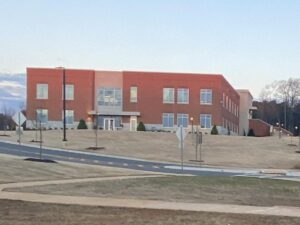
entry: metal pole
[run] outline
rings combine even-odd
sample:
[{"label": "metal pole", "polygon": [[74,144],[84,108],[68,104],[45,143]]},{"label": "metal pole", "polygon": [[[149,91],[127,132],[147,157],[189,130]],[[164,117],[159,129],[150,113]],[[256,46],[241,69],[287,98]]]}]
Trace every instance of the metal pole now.
[{"label": "metal pole", "polygon": [[198,157],[198,142],[199,134],[197,129],[196,134],[196,141],[195,139],[196,143],[195,156],[195,161],[197,161]]},{"label": "metal pole", "polygon": [[96,132],[95,130],[96,134],[96,150],[98,147],[98,114],[97,112],[96,119]]},{"label": "metal pole", "polygon": [[19,135],[19,146],[21,143],[21,131],[20,118],[20,111],[18,114],[18,129],[19,133],[18,131]]},{"label": "metal pole", "polygon": [[181,150],[181,169],[183,173],[183,147],[184,149],[183,142],[183,129],[181,124],[180,129],[180,136]]},{"label": "metal pole", "polygon": [[39,121],[40,131],[40,155],[39,153],[40,157],[40,160],[42,160],[42,131],[41,120]]},{"label": "metal pole", "polygon": [[287,125],[286,127],[287,121],[286,122],[287,118],[287,104],[285,99],[285,104],[284,115],[285,119],[284,124],[284,128],[287,129]]},{"label": "metal pole", "polygon": [[63,141],[67,141],[66,136],[66,81],[65,72],[65,68],[63,68]]}]

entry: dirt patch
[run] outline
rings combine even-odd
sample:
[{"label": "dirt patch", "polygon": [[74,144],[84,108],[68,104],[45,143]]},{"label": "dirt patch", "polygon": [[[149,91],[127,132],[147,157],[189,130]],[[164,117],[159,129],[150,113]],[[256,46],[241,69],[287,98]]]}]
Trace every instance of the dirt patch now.
[{"label": "dirt patch", "polygon": [[96,207],[52,204],[34,203],[18,201],[0,200],[0,224],[11,225],[58,225],[62,224],[75,225],[89,225],[93,224],[106,225],[139,225],[143,224],[148,225],[226,225],[281,225],[296,225],[300,224],[300,219],[291,217],[267,216],[236,214],[196,212],[161,210],[138,209],[103,207]]}]

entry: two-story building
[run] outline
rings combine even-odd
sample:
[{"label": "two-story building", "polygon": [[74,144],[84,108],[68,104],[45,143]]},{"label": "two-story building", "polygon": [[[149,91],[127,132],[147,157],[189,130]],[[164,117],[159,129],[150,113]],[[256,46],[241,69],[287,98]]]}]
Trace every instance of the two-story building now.
[{"label": "two-story building", "polygon": [[105,130],[112,130],[121,129],[135,131],[138,123],[142,121],[148,130],[174,130],[179,126],[190,128],[197,125],[203,130],[210,131],[213,125],[217,125],[219,132],[227,134],[229,130],[231,134],[238,134],[240,127],[240,95],[226,80],[221,74],[204,74],[157,72],[125,71],[104,71],[51,68],[27,68],[27,128],[34,128],[37,120],[42,122],[46,128],[61,128],[63,124],[63,107],[64,97],[63,93],[64,87],[63,82],[65,78],[66,123],[68,128],[76,128],[80,119],[84,119],[91,128],[97,117],[99,127]]}]

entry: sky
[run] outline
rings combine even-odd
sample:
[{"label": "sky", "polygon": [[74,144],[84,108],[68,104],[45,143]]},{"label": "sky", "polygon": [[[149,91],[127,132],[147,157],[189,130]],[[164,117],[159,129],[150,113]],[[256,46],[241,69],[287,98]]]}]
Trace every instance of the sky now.
[{"label": "sky", "polygon": [[255,98],[258,98],[261,90],[265,85],[277,80],[300,77],[300,0],[141,0],[58,0],[0,0],[1,19],[0,24],[0,73],[26,73],[26,67],[52,67],[63,66],[69,68],[77,68],[103,70],[132,70],[206,73],[223,74],[234,88],[249,89]]}]

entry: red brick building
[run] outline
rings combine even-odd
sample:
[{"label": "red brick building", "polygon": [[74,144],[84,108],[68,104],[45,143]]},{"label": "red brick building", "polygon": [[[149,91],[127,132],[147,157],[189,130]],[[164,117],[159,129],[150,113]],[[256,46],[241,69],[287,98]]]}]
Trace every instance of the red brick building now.
[{"label": "red brick building", "polygon": [[68,128],[76,128],[80,119],[84,119],[91,128],[95,118],[98,118],[98,126],[103,129],[113,129],[136,130],[137,125],[141,120],[148,130],[174,130],[180,125],[189,128],[199,125],[202,129],[209,131],[213,125],[217,125],[220,132],[225,134],[229,131],[233,134],[238,134],[240,121],[239,113],[240,103],[239,93],[230,85],[222,75],[208,74],[173,73],[126,71],[119,72],[111,71],[80,70],[56,68],[27,68],[27,128],[34,128],[36,121],[41,121],[46,128],[59,128],[63,126],[63,77],[65,73],[66,87],[66,120]]}]

